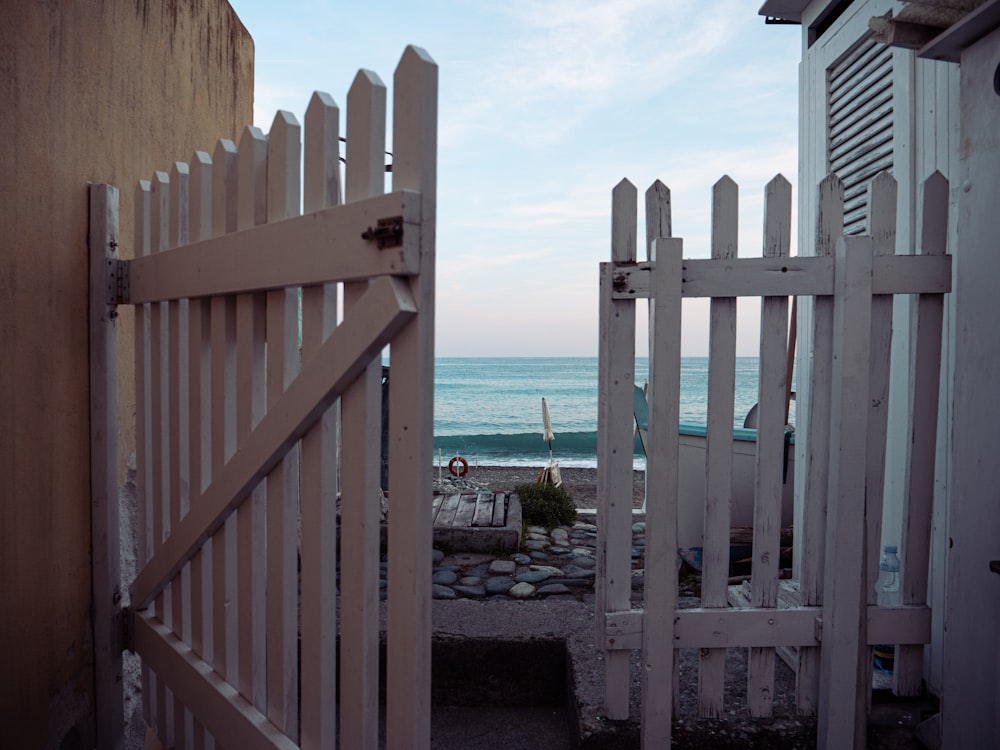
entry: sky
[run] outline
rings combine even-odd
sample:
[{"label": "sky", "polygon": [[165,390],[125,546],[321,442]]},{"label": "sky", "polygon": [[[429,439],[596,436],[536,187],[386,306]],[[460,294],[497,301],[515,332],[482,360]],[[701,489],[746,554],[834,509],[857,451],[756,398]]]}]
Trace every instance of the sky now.
[{"label": "sky", "polygon": [[[712,184],[727,174],[740,186],[740,256],[761,256],[763,186],[779,172],[797,185],[797,73],[801,42],[799,26],[766,26],[754,0],[510,0],[506,1],[454,0],[325,2],[321,0],[229,0],[255,42],[254,124],[267,132],[278,108],[291,111],[301,123],[312,91],[326,91],[341,107],[342,129],[347,91],[360,67],[373,71],[386,83],[391,110],[393,72],[407,44],[423,47],[439,66],[436,356],[596,356],[598,349],[598,265],[610,258],[612,188],[626,177],[639,191],[639,239],[644,244],[643,192],[658,178],[671,189],[674,236],[683,238],[685,257],[708,257]],[[682,354],[707,354],[707,303],[685,300]],[[758,307],[740,302],[737,354],[755,356],[759,329]],[[644,301],[638,305],[637,356],[647,354]]]}]

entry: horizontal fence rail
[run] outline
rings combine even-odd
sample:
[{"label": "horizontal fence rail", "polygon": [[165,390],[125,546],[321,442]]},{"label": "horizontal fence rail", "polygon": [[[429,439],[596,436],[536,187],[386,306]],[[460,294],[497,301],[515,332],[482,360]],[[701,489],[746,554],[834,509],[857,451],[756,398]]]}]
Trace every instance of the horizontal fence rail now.
[{"label": "horizontal fence rail", "polygon": [[[798,710],[818,714],[819,747],[852,747],[868,716],[873,644],[897,643],[896,691],[906,695],[919,685],[921,647],[930,640],[930,610],[926,602],[943,297],[951,288],[951,259],[944,251],[948,182],[937,172],[924,185],[924,229],[919,254],[901,254],[895,246],[895,180],[884,172],[870,186],[868,236],[843,236],[843,187],[834,175],[820,184],[820,224],[812,255],[789,257],[791,186],[780,174],[765,189],[763,258],[737,258],[737,186],[726,176],[714,186],[711,259],[684,259],[682,239],[652,238],[648,262],[635,259],[636,190],[625,180],[614,189],[612,200],[612,260],[600,266],[599,533],[597,597],[598,647],[605,651],[606,714],[611,719],[629,718],[629,651],[641,650],[643,747],[668,746],[677,698],[677,648],[700,648],[698,712],[703,718],[723,715],[725,648],[749,648],[746,712],[753,718],[772,715],[777,650],[796,658]],[[881,527],[889,369],[910,364],[890,361],[893,294],[918,296],[912,430],[921,459],[906,466],[911,478],[902,538],[906,595],[900,608],[878,607],[874,592]],[[691,499],[680,495],[678,425],[683,297],[710,297],[709,380],[704,506],[694,510],[703,515],[701,607],[678,608],[678,510]],[[751,575],[746,587],[729,585],[731,503],[733,498],[732,419],[738,297],[758,297],[762,303]],[[795,580],[782,581],[779,572],[783,462],[791,371],[788,298],[811,301],[812,362],[805,431],[795,435],[808,457],[803,487],[797,487],[793,533],[796,543]],[[635,299],[650,299],[649,434],[647,449],[645,599],[640,609],[630,604],[631,499]],[[669,192],[658,181],[647,193],[647,218],[669,229]]]}]

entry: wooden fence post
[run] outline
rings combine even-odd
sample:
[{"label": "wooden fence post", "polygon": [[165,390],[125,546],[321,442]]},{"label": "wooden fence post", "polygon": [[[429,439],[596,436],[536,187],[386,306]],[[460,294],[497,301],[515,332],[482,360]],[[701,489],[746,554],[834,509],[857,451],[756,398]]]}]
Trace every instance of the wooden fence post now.
[{"label": "wooden fence post", "polygon": [[111,272],[118,260],[119,191],[113,185],[93,184],[89,186],[90,225],[88,247],[89,256],[90,400],[92,570],[96,693],[95,705],[97,740],[100,747],[123,748],[124,742],[121,623],[121,587],[119,505],[117,310],[109,300],[113,276]]}]

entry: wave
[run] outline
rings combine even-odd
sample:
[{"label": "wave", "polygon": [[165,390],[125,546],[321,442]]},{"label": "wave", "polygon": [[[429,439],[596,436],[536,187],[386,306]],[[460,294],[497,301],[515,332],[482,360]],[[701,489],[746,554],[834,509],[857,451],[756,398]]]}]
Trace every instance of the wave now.
[{"label": "wave", "polygon": [[[484,465],[490,462],[529,464],[542,464],[548,459],[549,447],[538,431],[528,433],[460,435],[434,436],[435,457],[439,454],[446,460],[455,455],[460,455]],[[587,465],[596,465],[597,447],[597,431],[567,432],[557,434],[552,444],[552,457],[565,464],[583,462]],[[643,456],[641,445],[637,439],[634,451],[639,458]]]}]

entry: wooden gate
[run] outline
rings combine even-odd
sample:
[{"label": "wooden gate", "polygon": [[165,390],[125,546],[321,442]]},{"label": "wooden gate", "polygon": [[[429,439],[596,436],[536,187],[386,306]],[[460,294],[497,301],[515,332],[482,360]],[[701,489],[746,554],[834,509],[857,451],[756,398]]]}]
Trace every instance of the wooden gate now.
[{"label": "wooden gate", "polygon": [[[96,322],[95,342],[114,330],[114,304],[134,304],[140,569],[130,591],[134,650],[142,657],[145,718],[167,746],[376,748],[379,741],[379,622],[381,393],[382,351],[388,346],[394,373],[389,389],[388,541],[386,746],[394,749],[430,746],[430,575],[437,67],[424,51],[409,46],[394,73],[392,192],[385,194],[386,88],[373,72],[359,71],[347,97],[344,181],[341,185],[339,110],[328,94],[314,93],[305,116],[304,148],[295,116],[279,111],[268,134],[247,126],[238,145],[227,140],[139,183],[136,193],[135,260],[117,261],[112,241],[97,244],[97,289],[108,288],[108,313]],[[105,440],[104,473],[116,474],[116,440]],[[98,203],[116,204],[114,187],[94,186]],[[97,347],[95,359],[114,358],[113,347]],[[114,210],[105,210],[108,237],[113,237]],[[338,284],[343,284],[342,320],[338,322]]]},{"label": "wooden gate", "polygon": [[[613,192],[612,262],[601,264],[599,416],[597,638],[606,655],[606,713],[612,720],[629,716],[630,650],[641,650],[643,747],[668,747],[676,694],[677,648],[700,648],[699,715],[722,716],[725,648],[749,647],[747,709],[750,718],[772,715],[776,648],[783,648],[797,660],[797,704],[801,713],[818,715],[819,748],[863,747],[872,676],[872,643],[896,643],[895,690],[908,695],[920,687],[923,644],[930,640],[930,611],[926,604],[939,384],[943,298],[951,283],[951,258],[945,254],[948,183],[938,172],[924,183],[922,254],[895,254],[895,179],[883,172],[870,185],[868,236],[844,236],[843,185],[835,175],[821,183],[815,255],[789,257],[791,186],[780,174],[766,187],[763,258],[737,258],[737,185],[724,176],[713,192],[711,258],[685,259],[682,239],[651,237],[651,261],[636,262],[636,189],[625,180]],[[701,601],[697,608],[678,609],[677,513],[684,499],[678,492],[678,438],[682,299],[710,297],[710,356]],[[910,362],[889,362],[894,294],[918,294],[911,397],[912,431],[902,543],[902,608],[878,608],[875,593],[881,531],[889,366],[909,368]],[[761,298],[760,368],[752,566],[748,605],[728,586],[737,296]],[[779,538],[786,406],[789,296],[812,305],[811,395],[806,433],[795,436],[806,443],[802,512],[793,531],[807,551],[794,581],[779,580]],[[651,324],[644,605],[638,610],[630,605],[635,299],[650,299]],[[647,223],[669,228],[669,192],[658,181],[647,193]]]}]

